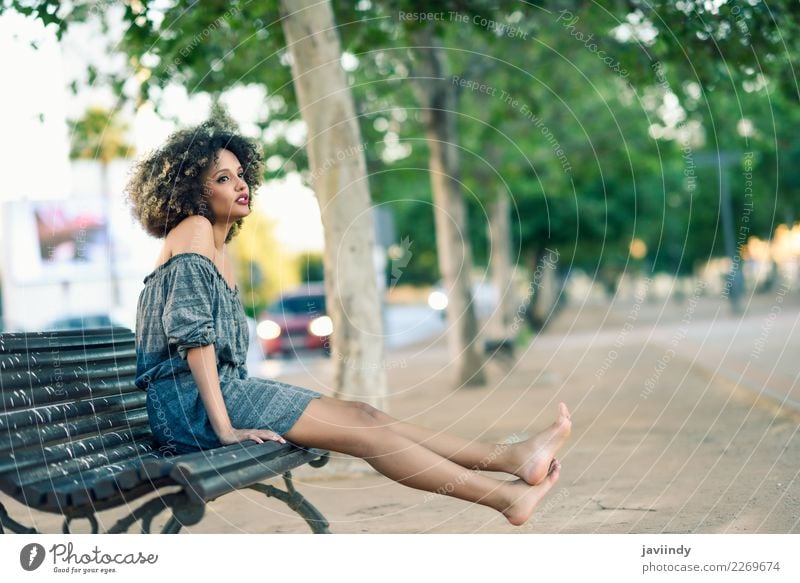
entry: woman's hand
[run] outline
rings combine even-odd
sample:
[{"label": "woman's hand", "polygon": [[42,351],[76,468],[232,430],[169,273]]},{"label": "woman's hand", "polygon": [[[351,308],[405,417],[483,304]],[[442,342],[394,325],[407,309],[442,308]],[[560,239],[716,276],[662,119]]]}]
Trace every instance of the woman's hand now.
[{"label": "woman's hand", "polygon": [[271,440],[286,444],[286,440],[278,434],[270,430],[262,429],[236,429],[232,428],[217,436],[223,445],[228,445],[248,440],[252,440],[262,444],[265,440]]}]

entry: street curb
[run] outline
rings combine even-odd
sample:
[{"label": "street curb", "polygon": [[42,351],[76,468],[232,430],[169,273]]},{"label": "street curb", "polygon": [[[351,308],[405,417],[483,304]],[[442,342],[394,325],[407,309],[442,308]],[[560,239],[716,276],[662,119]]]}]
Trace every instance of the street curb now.
[{"label": "street curb", "polygon": [[746,401],[761,409],[771,411],[775,416],[784,415],[800,423],[800,403],[788,398],[784,398],[763,387],[759,389],[745,379],[738,379],[733,373],[729,373],[723,368],[716,370],[695,361],[693,362],[683,355],[678,355],[683,359],[687,360],[690,367],[699,371],[712,382],[724,383],[734,389],[734,396],[740,401]]}]

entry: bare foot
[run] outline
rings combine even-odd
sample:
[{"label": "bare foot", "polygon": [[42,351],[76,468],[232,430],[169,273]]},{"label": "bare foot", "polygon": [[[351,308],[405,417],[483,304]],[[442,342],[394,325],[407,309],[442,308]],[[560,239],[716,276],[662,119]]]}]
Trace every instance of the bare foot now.
[{"label": "bare foot", "polygon": [[559,405],[559,415],[556,421],[549,427],[530,439],[512,445],[510,451],[511,467],[509,471],[531,485],[537,485],[544,480],[551,468],[554,456],[569,436],[571,432],[571,425],[570,414],[566,406],[562,401]]},{"label": "bare foot", "polygon": [[511,493],[510,504],[502,513],[512,525],[519,526],[525,524],[531,516],[536,506],[558,480],[561,466],[559,461],[555,460],[552,471],[546,475],[542,483],[536,486],[532,486],[520,479],[515,480],[509,483],[509,489]]}]

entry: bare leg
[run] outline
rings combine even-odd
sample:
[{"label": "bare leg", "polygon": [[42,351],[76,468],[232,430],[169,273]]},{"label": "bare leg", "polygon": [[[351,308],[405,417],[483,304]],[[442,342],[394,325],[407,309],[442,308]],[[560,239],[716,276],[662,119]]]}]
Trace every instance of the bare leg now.
[{"label": "bare leg", "polygon": [[558,479],[559,465],[554,463],[552,471],[541,485],[529,486],[523,480],[505,481],[496,480],[463,467],[403,436],[383,427],[371,414],[361,407],[343,406],[334,399],[323,397],[311,401],[304,412],[291,429],[284,434],[285,438],[302,446],[327,449],[362,458],[383,475],[412,488],[438,493],[481,504],[499,510],[512,524],[521,525],[529,519],[536,505]]},{"label": "bare leg", "polygon": [[555,422],[535,436],[522,442],[510,444],[489,444],[477,441],[472,441],[442,432],[436,432],[418,425],[401,421],[364,402],[334,399],[335,403],[343,407],[361,407],[377,419],[380,425],[419,444],[464,467],[477,470],[500,471],[516,475],[532,485],[538,484],[547,476],[556,453],[570,435],[571,429],[570,413],[564,403],[559,403],[559,414]]}]

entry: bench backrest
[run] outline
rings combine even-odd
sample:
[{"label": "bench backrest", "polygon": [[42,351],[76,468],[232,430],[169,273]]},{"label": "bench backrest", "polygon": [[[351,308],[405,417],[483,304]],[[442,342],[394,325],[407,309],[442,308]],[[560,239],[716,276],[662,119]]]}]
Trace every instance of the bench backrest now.
[{"label": "bench backrest", "polygon": [[148,422],[145,392],[135,386],[136,357],[133,332],[123,326],[79,330],[0,334],[0,477],[0,489],[17,498],[22,492],[44,499],[27,501],[34,506],[46,503],[48,489],[56,487],[59,480],[83,479],[111,464],[122,464],[153,455],[156,448]]}]

